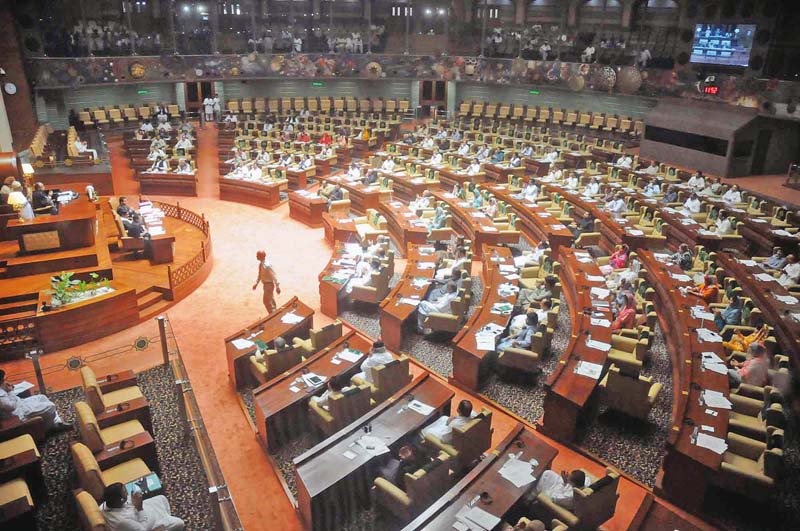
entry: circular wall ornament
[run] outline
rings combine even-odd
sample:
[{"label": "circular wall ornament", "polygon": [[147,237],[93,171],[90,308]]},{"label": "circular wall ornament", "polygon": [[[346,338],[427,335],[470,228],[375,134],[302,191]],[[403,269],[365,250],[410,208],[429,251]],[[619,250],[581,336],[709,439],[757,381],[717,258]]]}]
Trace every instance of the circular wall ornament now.
[{"label": "circular wall ornament", "polygon": [[132,78],[139,79],[143,78],[146,72],[146,68],[143,63],[135,62],[129,66],[129,72]]},{"label": "circular wall ornament", "polygon": [[8,83],[5,83],[3,89],[4,87],[5,92],[10,95],[13,95],[17,93],[17,87],[14,83],[10,82],[6,82]]}]

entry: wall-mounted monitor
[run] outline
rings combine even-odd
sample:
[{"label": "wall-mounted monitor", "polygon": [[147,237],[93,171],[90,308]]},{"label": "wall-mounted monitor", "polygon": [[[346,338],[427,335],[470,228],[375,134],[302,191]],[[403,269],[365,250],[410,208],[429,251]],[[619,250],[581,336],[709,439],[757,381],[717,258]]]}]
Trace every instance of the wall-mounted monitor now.
[{"label": "wall-mounted monitor", "polygon": [[695,30],[690,61],[694,63],[742,67],[748,66],[753,42],[756,30],[756,25],[746,24],[697,24]]}]

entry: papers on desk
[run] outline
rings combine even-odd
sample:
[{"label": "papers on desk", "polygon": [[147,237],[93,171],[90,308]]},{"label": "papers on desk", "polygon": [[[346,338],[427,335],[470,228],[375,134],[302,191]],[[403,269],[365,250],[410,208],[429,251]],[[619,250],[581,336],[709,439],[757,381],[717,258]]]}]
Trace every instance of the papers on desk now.
[{"label": "papers on desk", "polygon": [[389,453],[389,448],[377,437],[370,435],[363,435],[357,442],[358,446],[359,446],[374,456],[377,456]]},{"label": "papers on desk", "polygon": [[605,352],[607,352],[611,349],[611,344],[596,340],[592,339],[588,337],[585,343],[587,347]]},{"label": "papers on desk", "polygon": [[611,324],[611,321],[607,319],[603,318],[599,318],[591,317],[590,322],[592,326],[597,326],[605,328],[609,328]]},{"label": "papers on desk", "polygon": [[669,254],[663,253],[654,253],[653,255],[658,261],[662,262],[666,262],[669,260],[670,256]]},{"label": "papers on desk", "polygon": [[356,458],[358,456],[355,453],[349,450],[348,450],[341,454],[349,460],[352,460]]},{"label": "papers on desk", "polygon": [[724,454],[727,450],[728,446],[725,439],[709,435],[705,433],[698,433],[695,444],[700,447],[708,449],[720,455]]},{"label": "papers on desk", "polygon": [[720,358],[715,353],[711,352],[702,352],[702,369],[710,370],[719,374],[727,374],[728,368],[724,361]]},{"label": "papers on desk", "polygon": [[463,208],[469,208],[471,205],[471,203],[467,201],[460,201],[462,202],[458,202],[458,205]]},{"label": "papers on desk", "polygon": [[519,287],[513,284],[509,283],[502,283],[498,288],[498,294],[502,297],[508,297],[515,294],[519,291]]},{"label": "papers on desk", "polygon": [[501,264],[499,267],[500,272],[506,274],[516,273],[517,272],[517,268],[513,265],[507,264]]},{"label": "papers on desk", "polygon": [[18,396],[23,393],[35,387],[32,383],[25,381],[21,381],[13,386],[13,389],[11,390],[11,394]]},{"label": "papers on desk", "polygon": [[287,324],[293,325],[301,322],[305,319],[298,315],[293,311],[285,314],[281,317],[281,322]]},{"label": "papers on desk", "polygon": [[424,278],[414,278],[412,281],[412,286],[415,288],[420,289],[425,287],[429,285],[430,281]]},{"label": "papers on desk", "polygon": [[778,281],[774,277],[767,273],[759,273],[754,275],[754,278],[758,279],[758,280],[763,282],[767,282]]},{"label": "papers on desk", "polygon": [[753,260],[737,260],[738,262],[747,267],[752,267],[758,265],[756,264],[758,263]]},{"label": "papers on desk", "polygon": [[247,339],[241,338],[237,338],[239,339],[235,339],[230,343],[238,350],[245,350],[255,346],[255,343]]},{"label": "papers on desk", "polygon": [[344,246],[344,250],[346,254],[356,256],[360,256],[361,252],[361,246],[357,243],[346,243]]},{"label": "papers on desk", "polygon": [[540,217],[545,218],[551,217],[551,214],[547,212],[540,212],[536,214]]},{"label": "papers on desk", "polygon": [[430,415],[435,409],[434,407],[426,404],[418,400],[413,400],[408,403],[408,408],[424,416]]},{"label": "papers on desk", "polygon": [[794,312],[795,313],[791,313],[791,316],[794,321],[800,323],[800,313]]},{"label": "papers on desk", "polygon": [[355,363],[360,359],[362,355],[360,352],[354,351],[348,349],[344,349],[336,354],[336,357],[347,362],[351,363]]},{"label": "papers on desk", "polygon": [[611,292],[608,289],[599,287],[592,287],[590,292],[593,298],[600,299],[607,299]]},{"label": "papers on desk", "polygon": [[309,372],[309,373],[302,375],[301,378],[304,383],[308,388],[316,387],[323,384],[327,381],[326,377],[318,375],[314,373]]},{"label": "papers on desk", "polygon": [[494,303],[490,311],[490,313],[501,315],[506,315],[510,314],[513,309],[513,305],[509,303],[503,302],[498,303]]},{"label": "papers on desk", "polygon": [[703,320],[709,320],[714,321],[714,314],[710,312],[706,311],[705,307],[701,306],[692,306],[691,309],[691,314],[693,318]]},{"label": "papers on desk", "polygon": [[601,275],[590,275],[586,274],[586,279],[593,282],[605,282],[605,278]]},{"label": "papers on desk", "polygon": [[579,263],[592,263],[595,261],[590,257],[579,256],[577,259]]},{"label": "papers on desk", "polygon": [[715,236],[718,234],[715,232],[704,229],[700,229],[699,228],[698,233],[705,236]]},{"label": "papers on desk", "polygon": [[498,232],[498,228],[494,226],[488,225],[486,226],[481,227],[481,230],[488,232]]},{"label": "papers on desk", "polygon": [[783,229],[773,229],[772,232],[777,235],[787,237],[792,237],[797,238],[798,236],[797,234],[793,234]]},{"label": "papers on desk", "polygon": [[300,392],[300,388],[294,385],[293,385],[289,387],[289,390],[294,393],[296,393]]},{"label": "papers on desk", "polygon": [[504,331],[505,328],[495,323],[489,323],[475,333],[476,345],[479,350],[489,351],[494,350],[496,343],[496,337]]},{"label": "papers on desk", "polygon": [[431,262],[422,262],[417,264],[417,269],[421,270],[434,269],[435,265],[435,263]]},{"label": "papers on desk", "polygon": [[504,279],[505,278],[512,281],[517,280],[521,277],[518,274],[514,273],[510,274],[504,275]]},{"label": "papers on desk", "polygon": [[641,230],[637,229],[627,229],[628,233],[634,236],[643,236],[644,234],[645,233]]},{"label": "papers on desk", "polygon": [[454,199],[456,196],[453,194],[448,192],[443,194],[443,197],[450,199]]},{"label": "papers on desk", "polygon": [[793,296],[781,295],[776,294],[775,297],[778,301],[783,303],[786,304],[792,305],[796,304],[800,302],[797,298]]},{"label": "papers on desk", "polygon": [[721,392],[707,389],[702,392],[700,399],[702,404],[710,408],[725,409],[729,410],[732,408],[732,404],[726,396]]},{"label": "papers on desk", "polygon": [[574,370],[575,374],[576,374],[597,380],[600,378],[602,371],[603,365],[589,362],[585,361],[579,361]]},{"label": "papers on desk", "polygon": [[689,276],[684,274],[674,273],[670,272],[670,277],[680,282],[691,282],[692,278]]},{"label": "papers on desk", "polygon": [[477,218],[479,219],[488,217],[482,212],[475,211],[470,213],[473,218]]},{"label": "papers on desk", "polygon": [[350,218],[338,218],[337,221],[341,223],[352,223],[354,219]]},{"label": "papers on desk", "polygon": [[405,297],[401,297],[398,302],[402,304],[405,304],[413,306],[418,306],[421,301],[418,299],[414,299]]},{"label": "papers on desk", "polygon": [[533,473],[534,468],[538,463],[534,460],[530,460],[534,463],[518,459],[515,455],[511,454],[498,472],[500,476],[509,481],[517,488],[523,487],[533,482],[536,478]]},{"label": "papers on desk", "polygon": [[456,515],[457,524],[459,523],[466,527],[455,528],[461,531],[489,531],[495,528],[501,521],[501,519],[487,512],[479,507],[471,507],[466,504]]},{"label": "papers on desk", "polygon": [[434,253],[435,252],[435,248],[430,246],[423,246],[425,247],[420,247],[419,246],[418,251],[420,255],[429,255]]},{"label": "papers on desk", "polygon": [[697,330],[698,339],[703,342],[716,343],[720,343],[724,340],[718,333],[706,328],[701,328]]}]

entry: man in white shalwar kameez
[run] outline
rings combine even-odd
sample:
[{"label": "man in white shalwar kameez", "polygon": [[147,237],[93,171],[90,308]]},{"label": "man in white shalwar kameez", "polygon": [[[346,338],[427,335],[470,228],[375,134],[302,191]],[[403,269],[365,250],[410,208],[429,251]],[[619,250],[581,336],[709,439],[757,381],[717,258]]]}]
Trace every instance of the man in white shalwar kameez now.
[{"label": "man in white shalwar kameez", "polygon": [[58,413],[54,404],[45,395],[35,395],[25,398],[20,398],[12,393],[13,385],[5,380],[5,371],[0,370],[0,418],[7,418],[15,416],[24,422],[35,417],[42,417],[46,430],[55,430],[59,431],[70,430],[72,426],[63,422]]},{"label": "man in white shalwar kameez", "polygon": [[425,328],[424,323],[427,316],[433,313],[449,313],[451,301],[457,297],[457,284],[453,282],[448,282],[447,287],[447,293],[435,301],[421,301],[417,307],[418,315],[418,330],[422,333],[430,333]]},{"label": "man in white shalwar kameez", "polygon": [[442,416],[428,426],[422,429],[422,436],[433,436],[437,438],[444,444],[452,444],[452,432],[454,428],[464,428],[474,417],[472,410],[472,403],[468,400],[462,400],[459,404],[457,410],[457,415],[452,417],[446,416]]},{"label": "man in white shalwar kameez", "polygon": [[542,475],[536,489],[538,493],[543,493],[549,497],[554,503],[566,509],[571,510],[573,506],[574,489],[589,486],[592,480],[581,470],[573,470],[568,476],[565,470],[560,475],[552,470],[547,470]]},{"label": "man in white shalwar kameez", "polygon": [[141,493],[135,493],[129,496],[125,487],[122,483],[114,483],[106,488],[104,497],[105,501],[101,504],[100,509],[106,521],[108,531],[183,531],[185,527],[184,521],[171,515],[169,503],[163,494],[143,501]]},{"label": "man in white shalwar kameez", "polygon": [[372,373],[372,368],[388,364],[395,359],[386,349],[382,341],[376,341],[367,357],[362,363],[360,368],[361,372],[355,375],[353,379],[358,379],[363,380],[371,384],[374,384],[374,377]]}]

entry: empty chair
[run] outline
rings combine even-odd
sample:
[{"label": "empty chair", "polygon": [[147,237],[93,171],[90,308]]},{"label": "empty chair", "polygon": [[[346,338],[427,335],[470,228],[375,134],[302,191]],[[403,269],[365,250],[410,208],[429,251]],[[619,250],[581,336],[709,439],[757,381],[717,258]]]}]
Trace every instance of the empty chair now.
[{"label": "empty chair", "polygon": [[783,430],[772,429],[770,433],[770,444],[754,440],[736,433],[728,433],[727,440],[728,450],[723,454],[719,474],[711,474],[712,481],[720,488],[742,494],[749,499],[759,502],[765,502],[770,496],[776,480],[783,471],[783,450],[775,443],[783,438]]},{"label": "empty chair", "polygon": [[608,353],[608,359],[614,364],[628,373],[637,373],[641,370],[644,357],[647,347],[647,341],[636,338],[632,338],[617,334],[613,334],[611,338],[611,348]]},{"label": "empty chair", "polygon": [[520,371],[524,373],[533,374],[540,372],[541,368],[541,360],[550,337],[552,337],[552,330],[548,331],[546,326],[542,324],[533,336],[530,347],[526,349],[519,347],[506,347],[503,351],[498,353],[496,363],[502,373],[512,374],[516,371]]},{"label": "empty chair", "polygon": [[75,405],[76,417],[82,442],[95,454],[102,451],[108,447],[126,439],[133,437],[146,431],[142,425],[138,420],[131,420],[118,423],[104,428],[100,428],[94,413],[86,402],[78,401]]},{"label": "empty chair", "polygon": [[292,346],[285,345],[281,348],[275,348],[257,352],[250,357],[250,366],[251,372],[257,384],[262,384],[281,374],[302,362],[304,353],[306,352],[303,346]]},{"label": "empty chair", "polygon": [[604,378],[600,382],[605,404],[609,408],[642,420],[646,420],[662,388],[662,384],[657,382],[653,384],[652,377],[639,376],[638,372],[628,373],[619,369],[616,365],[612,364]]},{"label": "empty chair", "polygon": [[366,216],[358,217],[353,220],[360,241],[372,241],[380,235],[388,235],[388,222],[384,216],[374,209],[367,209]]},{"label": "empty chair", "polygon": [[0,483],[0,508],[4,508],[8,507],[12,504],[19,504],[19,508],[15,505],[15,511],[18,513],[13,515],[6,515],[5,512],[0,512],[0,525],[4,529],[19,531],[25,531],[37,529],[33,511],[34,509],[34,504],[29,487],[24,479],[17,478],[4,482]]},{"label": "empty chair", "polygon": [[74,443],[71,447],[71,452],[80,486],[94,497],[98,501],[103,499],[105,488],[111,484],[119,482],[125,484],[153,473],[141,458],[135,458],[102,471],[90,449],[82,443]]},{"label": "empty chair", "polygon": [[144,398],[138,386],[131,386],[104,393],[98,383],[93,370],[88,366],[83,366],[81,370],[83,389],[92,411],[96,414],[102,413],[107,409],[137,399]]}]

